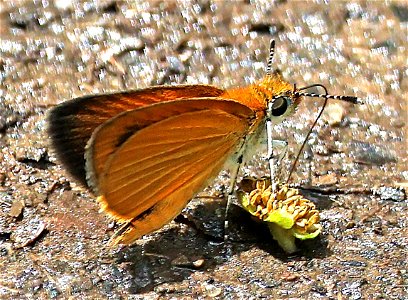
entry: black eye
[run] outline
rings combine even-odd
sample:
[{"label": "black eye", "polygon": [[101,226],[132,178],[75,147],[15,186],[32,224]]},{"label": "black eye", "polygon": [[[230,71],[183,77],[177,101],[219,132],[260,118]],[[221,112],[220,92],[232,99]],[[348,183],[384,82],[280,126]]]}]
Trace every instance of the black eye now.
[{"label": "black eye", "polygon": [[273,100],[272,109],[272,116],[282,116],[288,109],[291,103],[291,98],[287,96],[280,96],[282,97],[278,97]]}]

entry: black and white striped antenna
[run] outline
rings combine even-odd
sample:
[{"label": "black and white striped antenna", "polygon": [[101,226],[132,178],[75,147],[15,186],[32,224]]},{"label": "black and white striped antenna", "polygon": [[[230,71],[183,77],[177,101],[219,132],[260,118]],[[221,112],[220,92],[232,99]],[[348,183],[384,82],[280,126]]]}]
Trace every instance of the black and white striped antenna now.
[{"label": "black and white striped antenna", "polygon": [[266,75],[270,76],[271,75],[272,65],[273,58],[275,51],[275,40],[272,39],[270,42],[270,48],[268,62],[267,61]]},{"label": "black and white striped antenna", "polygon": [[[352,96],[339,95],[321,94],[310,93],[297,91],[293,93],[296,96],[302,96],[313,97],[329,99],[333,99],[340,100],[348,102],[355,104],[363,104],[363,103],[358,97]],[[317,86],[315,85],[303,88],[301,90]]]}]

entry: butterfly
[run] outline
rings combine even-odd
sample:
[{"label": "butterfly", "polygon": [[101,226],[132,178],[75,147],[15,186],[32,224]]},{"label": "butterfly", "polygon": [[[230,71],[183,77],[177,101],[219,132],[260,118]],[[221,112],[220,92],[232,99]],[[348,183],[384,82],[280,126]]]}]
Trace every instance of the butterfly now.
[{"label": "butterfly", "polygon": [[[216,176],[230,157],[237,162],[232,173],[235,178],[243,156],[265,130],[293,114],[304,96],[331,98],[357,103],[357,97],[324,95],[306,93],[285,81],[280,74],[270,72],[276,42],[271,41],[269,60],[265,77],[252,85],[229,89],[222,89],[209,85],[156,86],[144,89],[82,97],[65,102],[51,109],[48,115],[48,130],[53,148],[58,158],[74,178],[91,189],[104,211],[114,219],[125,224],[112,238],[111,243],[129,244],[144,235],[159,229],[176,217],[192,198]],[[231,191],[235,182],[233,177]]]}]

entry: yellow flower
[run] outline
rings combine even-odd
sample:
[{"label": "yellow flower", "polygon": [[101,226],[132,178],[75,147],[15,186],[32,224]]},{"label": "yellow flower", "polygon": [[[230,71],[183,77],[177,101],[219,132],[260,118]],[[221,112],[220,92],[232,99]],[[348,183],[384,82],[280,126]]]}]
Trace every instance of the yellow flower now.
[{"label": "yellow flower", "polygon": [[321,231],[319,212],[313,203],[301,195],[297,189],[291,188],[286,185],[279,182],[274,182],[275,188],[275,193],[272,193],[272,186],[269,179],[251,180],[253,179],[244,179],[241,184],[241,190],[238,194],[241,203],[245,209],[254,216],[267,223],[273,237],[284,250],[288,253],[296,252],[295,237],[302,240],[315,238]]}]

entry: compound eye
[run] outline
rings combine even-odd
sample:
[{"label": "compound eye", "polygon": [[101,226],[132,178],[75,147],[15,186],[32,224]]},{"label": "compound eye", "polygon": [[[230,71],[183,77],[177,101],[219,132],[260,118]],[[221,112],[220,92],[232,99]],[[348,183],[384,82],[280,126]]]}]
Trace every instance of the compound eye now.
[{"label": "compound eye", "polygon": [[272,116],[276,116],[277,117],[281,116],[285,114],[289,108],[292,102],[291,98],[288,96],[281,96],[279,97],[278,97],[273,100],[272,109]]}]

